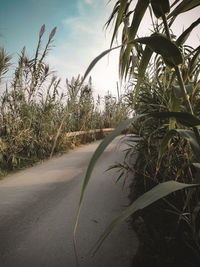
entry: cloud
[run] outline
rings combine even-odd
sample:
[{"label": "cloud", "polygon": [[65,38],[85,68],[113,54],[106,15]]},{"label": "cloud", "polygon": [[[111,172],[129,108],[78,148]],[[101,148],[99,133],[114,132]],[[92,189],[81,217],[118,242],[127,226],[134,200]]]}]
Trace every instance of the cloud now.
[{"label": "cloud", "polygon": [[93,0],[85,0],[85,3],[90,5],[93,4]]},{"label": "cloud", "polygon": [[88,34],[95,34],[95,32],[94,28],[89,27],[88,25],[90,21],[90,20],[84,18],[76,17],[72,17],[70,18],[65,18],[67,19],[63,20],[63,24],[71,29],[71,34],[75,35],[76,34],[79,32],[79,34],[83,34],[81,33]]},{"label": "cloud", "polygon": [[[102,1],[105,4],[107,0],[97,0],[93,1],[89,0],[79,1],[77,5],[78,15],[75,17],[68,17],[62,20],[64,28],[67,32],[67,38],[63,39],[59,46],[54,49],[55,52],[50,54],[49,59],[50,63],[58,72],[58,76],[62,76],[63,80],[79,74],[83,75],[92,60],[104,50],[109,48],[110,37],[108,33],[107,39],[103,27],[112,9],[106,5],[102,5]],[[110,55],[109,60],[107,56],[99,62],[91,72],[93,83],[96,93],[105,94],[105,92],[115,90],[116,86],[116,82],[118,79],[118,62],[117,64],[118,56],[116,51],[115,54]],[[87,6],[93,3],[93,5]]]},{"label": "cloud", "polygon": [[[109,48],[109,45],[111,37],[109,33],[105,34],[103,27],[111,12],[112,7],[110,5],[106,5],[107,0],[78,0],[77,5],[77,13],[75,17],[67,17],[62,20],[62,22],[64,29],[63,36],[67,36],[67,38],[63,38],[59,45],[53,50],[57,52],[50,54],[50,62],[58,72],[58,76],[62,77],[63,80],[79,74],[83,76],[84,73],[91,61],[103,51]],[[106,56],[98,62],[91,72],[92,79],[96,94],[100,93],[102,95],[106,93],[109,90],[116,93],[116,83],[118,80],[118,55],[119,51],[115,50],[110,54],[109,58]],[[148,14],[147,13],[140,27],[140,36],[146,36],[148,33],[147,29],[150,27]],[[186,22],[190,23],[188,17]],[[176,28],[174,32],[178,32]]]}]

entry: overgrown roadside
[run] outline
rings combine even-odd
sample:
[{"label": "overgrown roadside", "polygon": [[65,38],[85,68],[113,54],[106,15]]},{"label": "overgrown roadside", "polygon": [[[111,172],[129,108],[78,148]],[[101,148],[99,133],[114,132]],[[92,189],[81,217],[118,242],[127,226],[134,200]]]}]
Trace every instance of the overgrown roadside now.
[{"label": "overgrown roadside", "polygon": [[83,133],[79,135],[78,132],[68,133],[64,139],[66,140],[66,145],[63,150],[55,152],[54,152],[52,156],[46,158],[33,160],[26,164],[22,166],[16,166],[12,169],[5,169],[2,173],[1,171],[0,180],[4,179],[8,174],[14,173],[18,171],[23,169],[28,168],[38,163],[41,163],[47,160],[53,156],[54,157],[59,157],[66,153],[67,153],[77,147],[83,145],[93,142],[97,140],[101,140],[102,139],[112,131],[112,129],[111,128],[108,128],[104,129],[100,129],[96,132],[92,130],[92,133],[88,132]]},{"label": "overgrown roadside", "polygon": [[99,133],[96,135],[88,134],[81,137],[74,136],[69,138],[66,133],[81,131],[88,132],[95,129],[112,128],[119,124],[122,120],[128,116],[128,110],[125,104],[123,95],[118,96],[118,99],[112,96],[109,92],[104,96],[99,96],[95,100],[93,94],[93,87],[91,78],[83,83],[80,75],[70,80],[66,79],[65,83],[61,87],[61,79],[56,76],[55,71],[51,70],[46,60],[50,48],[52,47],[54,35],[56,34],[56,26],[51,32],[45,46],[42,45],[43,39],[45,32],[45,25],[43,25],[40,30],[34,56],[32,58],[28,57],[27,47],[23,48],[19,57],[18,62],[9,82],[6,75],[11,65],[11,57],[4,48],[0,48],[0,83],[2,91],[0,98],[0,177],[11,171],[29,166],[36,162],[47,158],[57,153],[63,152],[70,148],[72,148],[80,143],[102,138],[105,134]]}]

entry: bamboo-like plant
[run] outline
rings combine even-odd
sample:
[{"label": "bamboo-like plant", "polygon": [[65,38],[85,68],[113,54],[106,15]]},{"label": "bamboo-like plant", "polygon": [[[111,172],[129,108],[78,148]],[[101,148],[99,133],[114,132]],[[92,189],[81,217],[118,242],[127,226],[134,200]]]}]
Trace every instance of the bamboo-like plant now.
[{"label": "bamboo-like plant", "polygon": [[[105,51],[92,61],[85,73],[85,78],[90,71],[101,58],[115,49],[120,48],[119,68],[121,79],[132,78],[135,69],[137,66],[137,72],[133,91],[128,95],[129,102],[138,114],[134,117],[123,122],[108,136],[107,136],[99,146],[90,161],[82,188],[74,231],[74,243],[76,248],[76,241],[75,236],[81,207],[86,189],[90,179],[91,174],[96,162],[110,142],[126,127],[131,123],[140,120],[153,119],[157,121],[163,121],[168,124],[168,129],[165,129],[166,134],[159,148],[157,164],[154,174],[158,172],[160,162],[168,144],[170,144],[171,138],[175,135],[188,140],[193,154],[192,162],[197,172],[200,165],[199,157],[200,153],[200,139],[199,128],[200,122],[198,109],[196,105],[199,101],[197,96],[197,102],[195,105],[195,94],[199,86],[199,67],[198,60],[200,51],[199,47],[185,53],[183,45],[192,31],[200,22],[199,18],[189,27],[175,40],[173,40],[170,28],[178,15],[199,6],[200,4],[198,0],[191,0],[173,1],[170,6],[169,1],[155,0],[138,0],[134,9],[132,5],[134,1],[128,0],[118,0],[115,5],[106,26],[109,26],[113,19],[115,22],[111,44],[111,48]],[[174,180],[160,183],[150,190],[142,195],[117,217],[108,227],[97,242],[94,250],[96,251],[103,241],[116,225],[139,210],[143,209],[158,200],[178,190],[199,187],[199,183],[196,179],[197,184],[193,184],[194,178],[190,184],[176,182]],[[157,18],[161,19],[161,23],[154,26],[155,33],[148,37],[136,38],[139,26],[148,7],[150,10],[151,14]],[[147,105],[141,105],[141,101],[145,101],[142,96],[142,90],[145,86],[152,101],[153,94],[156,97],[155,104],[159,104],[159,108],[151,102]],[[147,79],[145,78],[153,53],[157,54],[155,73]],[[115,38],[119,30],[122,25],[122,36],[121,45],[117,47],[112,47]],[[135,67],[135,57],[137,57],[137,63]],[[193,91],[189,94],[190,87]],[[190,190],[187,196],[191,196]],[[195,208],[196,214],[199,208]],[[199,229],[195,228],[199,234]]]},{"label": "bamboo-like plant", "polygon": [[[94,99],[92,93],[92,83],[91,78],[88,83],[82,83],[80,75],[70,81],[66,81],[67,92],[61,92],[60,83],[61,79],[57,78],[46,62],[46,57],[51,47],[56,30],[56,27],[52,30],[46,43],[43,50],[42,47],[43,37],[45,33],[45,25],[43,25],[40,30],[38,37],[38,43],[33,58],[28,58],[25,46],[19,56],[18,62],[13,75],[13,79],[7,83],[5,90],[0,97],[0,175],[5,173],[10,170],[32,164],[36,161],[52,156],[57,152],[64,151],[75,144],[79,142],[78,138],[70,139],[66,137],[68,132],[74,131],[87,130],[98,128],[104,128],[104,124],[108,124],[104,121],[103,112],[100,108],[94,105]],[[8,70],[11,57],[7,54],[3,48],[0,48],[0,83],[2,78]],[[88,135],[91,141],[97,137]],[[2,82],[1,87],[5,86]]]},{"label": "bamboo-like plant", "polygon": [[5,50],[3,49],[5,48],[0,47],[0,84],[1,82],[2,76],[6,74],[11,64],[10,62],[11,58],[11,56],[7,54]]}]

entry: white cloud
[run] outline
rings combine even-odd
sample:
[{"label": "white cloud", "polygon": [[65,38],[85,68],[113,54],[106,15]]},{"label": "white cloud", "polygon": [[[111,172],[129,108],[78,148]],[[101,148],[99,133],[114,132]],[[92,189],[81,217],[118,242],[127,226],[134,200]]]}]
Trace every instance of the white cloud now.
[{"label": "white cloud", "polygon": [[78,17],[70,17],[72,18],[68,18],[64,20],[63,19],[63,24],[66,26],[71,28],[71,32],[73,32],[73,34],[82,33],[91,34],[95,34],[95,30],[92,28],[88,26],[90,20],[84,18]]},{"label": "white cloud", "polygon": [[[107,0],[78,0],[77,7],[78,15],[75,17],[68,17],[63,20],[63,25],[66,30],[66,33],[67,39],[63,40],[61,44],[54,49],[53,53],[50,53],[49,60],[51,65],[53,65],[55,70],[58,70],[58,74],[64,82],[66,78],[70,78],[73,76],[83,75],[92,60],[103,51],[109,47],[110,38],[109,31],[106,35],[103,29],[103,27],[111,12],[111,6],[106,5]],[[104,95],[108,90],[116,94],[116,83],[118,80],[118,51],[113,51],[108,58],[107,56],[100,60],[93,69],[90,74],[92,78],[96,96],[98,94]],[[148,15],[146,15],[140,27],[140,36],[146,36],[148,31],[151,26],[149,23],[150,19]],[[190,24],[189,18],[185,20]],[[107,35],[107,40],[104,36]]]},{"label": "white cloud", "polygon": [[[103,5],[107,0],[95,0],[95,2],[88,0],[83,0],[78,2],[78,9],[79,15],[75,17],[69,17],[62,21],[68,33],[68,38],[62,42],[59,46],[55,48],[53,53],[50,54],[49,59],[50,63],[58,72],[58,76],[62,77],[63,80],[79,74],[83,75],[92,60],[102,52],[109,47],[110,38],[105,39],[105,32],[103,27],[110,13],[110,7]],[[116,51],[115,53],[110,55],[109,60],[107,56],[97,63],[91,73],[92,79],[96,94],[105,94],[108,90],[116,93],[116,82],[118,79],[118,56]],[[92,6],[88,8],[87,4],[93,2]]]},{"label": "white cloud", "polygon": [[90,5],[93,4],[93,0],[85,0],[85,4],[86,3]]}]

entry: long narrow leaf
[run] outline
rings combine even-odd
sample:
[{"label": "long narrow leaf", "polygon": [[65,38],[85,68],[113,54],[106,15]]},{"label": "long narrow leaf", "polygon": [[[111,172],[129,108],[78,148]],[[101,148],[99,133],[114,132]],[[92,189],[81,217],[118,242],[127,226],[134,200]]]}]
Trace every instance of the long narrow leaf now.
[{"label": "long narrow leaf", "polygon": [[184,12],[189,11],[189,10],[194,8],[200,5],[200,1],[198,0],[184,0],[169,14],[168,18],[170,18],[174,16],[174,17]]},{"label": "long narrow leaf", "polygon": [[91,176],[91,174],[97,161],[106,148],[122,131],[129,125],[136,120],[146,115],[138,115],[140,116],[136,116],[130,119],[128,119],[123,122],[111,133],[106,137],[105,138],[100,144],[93,155],[88,166],[85,178],[83,184],[80,198],[79,205],[81,205],[85,191],[86,189]]},{"label": "long narrow leaf", "polygon": [[123,122],[110,134],[103,140],[97,148],[92,157],[88,166],[86,174],[84,180],[81,192],[76,219],[74,229],[74,241],[75,253],[76,251],[76,232],[78,224],[80,212],[83,200],[84,195],[88,184],[91,177],[92,172],[97,161],[102,154],[106,148],[122,131],[130,124],[136,120],[140,118],[146,116],[144,115],[138,115],[140,116],[136,116],[130,119],[128,119]]},{"label": "long narrow leaf", "polygon": [[[137,4],[135,8],[133,18],[131,24],[129,28],[129,40],[127,41],[131,42],[134,40],[138,30],[139,26],[148,7],[150,0],[138,0]],[[129,60],[131,51],[133,46],[132,44],[128,44],[121,57],[120,64],[120,70],[121,78],[122,78],[127,75],[129,67]]]},{"label": "long narrow leaf", "polygon": [[195,135],[193,131],[190,130],[180,129],[175,130],[184,138],[188,140],[191,146],[193,152],[197,160],[200,162],[200,147],[198,143]]},{"label": "long narrow leaf", "polygon": [[150,47],[153,51],[161,55],[170,65],[175,66],[182,64],[183,60],[182,54],[181,53],[178,47],[164,35],[163,34],[155,33],[148,37],[139,38],[134,40],[134,42],[145,44]]},{"label": "long narrow leaf", "polygon": [[199,18],[189,26],[179,37],[176,41],[177,46],[183,45],[188,38],[190,34],[195,27],[199,25],[200,21],[200,18]]},{"label": "long narrow leaf", "polygon": [[193,163],[192,165],[194,166],[196,170],[195,177],[195,183],[200,183],[200,163],[196,162],[198,163]]},{"label": "long narrow leaf", "polygon": [[196,53],[194,55],[189,64],[189,73],[188,74],[190,75],[192,73],[196,66],[197,65],[200,53],[200,46],[199,46]]},{"label": "long narrow leaf", "polygon": [[160,112],[158,113],[151,113],[150,115],[154,117],[162,119],[167,118],[174,117],[182,123],[183,125],[193,127],[200,125],[200,120],[198,118],[191,114],[186,112]]},{"label": "long narrow leaf", "polygon": [[158,158],[157,162],[156,171],[158,171],[160,167],[161,160],[163,156],[167,149],[167,146],[172,137],[177,133],[175,129],[171,129],[173,130],[168,131],[162,140],[159,150],[158,154]]},{"label": "long narrow leaf", "polygon": [[191,148],[196,159],[200,162],[200,148],[195,135],[193,131],[192,130],[182,129],[175,129],[168,131],[162,140],[159,150],[157,164],[157,172],[160,166],[161,160],[163,156],[167,149],[167,145],[170,140],[174,135],[178,134],[185,139],[189,141]]},{"label": "long narrow leaf", "polygon": [[146,46],[144,51],[143,54],[142,59],[141,59],[138,71],[138,76],[137,83],[135,87],[135,91],[134,95],[133,104],[132,104],[134,108],[139,92],[140,86],[145,74],[145,72],[147,68],[149,62],[153,52],[148,46]]},{"label": "long narrow leaf", "polygon": [[157,18],[162,18],[162,16],[169,13],[170,11],[170,5],[169,0],[163,0],[165,1],[159,0],[151,0],[151,4],[154,14]]},{"label": "long narrow leaf", "polygon": [[115,5],[114,4],[113,10],[108,20],[105,25],[106,29],[108,28],[111,22],[114,18],[118,12],[120,5],[120,0],[118,0]]},{"label": "long narrow leaf", "polygon": [[121,3],[120,4],[117,17],[114,30],[113,33],[112,39],[111,42],[111,47],[113,43],[113,42],[119,27],[122,22],[123,15],[128,3],[127,4],[127,0],[123,0],[119,2]]},{"label": "long narrow leaf", "polygon": [[133,19],[132,20],[131,25],[129,29],[129,42],[134,40],[138,30],[139,26],[148,7],[150,1],[148,0],[138,0],[134,13]]},{"label": "long narrow leaf", "polygon": [[180,183],[173,181],[170,181],[159,184],[149,191],[145,193],[137,199],[125,210],[121,213],[121,215],[114,219],[111,223],[105,230],[97,242],[95,246],[94,253],[98,250],[102,243],[115,227],[131,215],[138,211],[143,209],[147,207],[160,199],[161,199],[172,193],[183,189],[195,187],[199,187],[200,185],[196,184],[188,184]]}]

